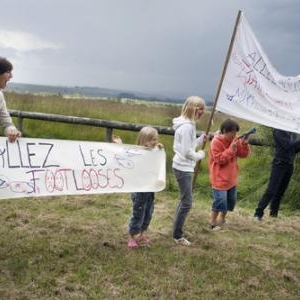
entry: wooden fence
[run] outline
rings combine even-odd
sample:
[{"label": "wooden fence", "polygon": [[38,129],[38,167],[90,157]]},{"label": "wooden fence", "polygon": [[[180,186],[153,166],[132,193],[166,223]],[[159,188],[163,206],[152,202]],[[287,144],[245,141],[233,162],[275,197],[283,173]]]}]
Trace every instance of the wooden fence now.
[{"label": "wooden fence", "polygon": [[[42,113],[36,112],[31,112],[15,110],[10,109],[9,112],[12,117],[18,117],[17,127],[22,133],[23,129],[23,119],[30,119],[39,120],[55,122],[84,125],[106,128],[106,141],[110,142],[112,140],[113,130],[114,129],[124,130],[129,131],[139,131],[142,127],[150,125],[142,124],[137,124],[106,120],[80,117],[63,115]],[[159,134],[168,135],[174,135],[174,130],[170,127],[151,125],[152,127],[156,128]],[[270,144],[265,141],[257,139],[250,139],[249,142],[251,145],[260,146],[269,146]]]}]

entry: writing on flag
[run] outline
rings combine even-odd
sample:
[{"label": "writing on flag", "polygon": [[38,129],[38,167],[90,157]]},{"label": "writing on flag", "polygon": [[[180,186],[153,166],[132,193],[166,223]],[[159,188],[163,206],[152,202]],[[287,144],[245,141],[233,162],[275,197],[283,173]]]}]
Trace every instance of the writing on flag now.
[{"label": "writing on flag", "polygon": [[243,14],[241,14],[237,28],[231,52],[224,77],[218,97],[216,107],[217,110],[228,114],[271,127],[290,131],[300,133],[300,75],[296,76],[284,76],[277,72],[269,60],[254,34]]},{"label": "writing on flag", "polygon": [[22,197],[58,195],[86,194],[130,192],[156,192],[165,189],[165,150],[152,150],[139,146],[132,145],[96,142],[22,138],[11,144],[6,138],[0,136],[0,199]]}]

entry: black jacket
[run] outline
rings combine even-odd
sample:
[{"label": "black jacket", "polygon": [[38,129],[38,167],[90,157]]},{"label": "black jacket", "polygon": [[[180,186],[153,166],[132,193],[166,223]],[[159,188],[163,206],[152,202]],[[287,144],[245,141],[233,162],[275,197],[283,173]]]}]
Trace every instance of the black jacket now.
[{"label": "black jacket", "polygon": [[295,158],[295,154],[299,152],[300,150],[300,140],[297,139],[295,133],[290,132],[278,129],[274,129],[273,132],[274,143],[275,149],[274,162],[281,162],[289,164],[293,164],[294,158]]}]

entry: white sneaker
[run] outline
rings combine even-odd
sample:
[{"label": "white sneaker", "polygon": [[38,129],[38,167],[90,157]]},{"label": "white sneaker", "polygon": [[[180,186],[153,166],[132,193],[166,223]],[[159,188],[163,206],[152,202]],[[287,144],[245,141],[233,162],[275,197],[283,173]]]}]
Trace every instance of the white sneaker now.
[{"label": "white sneaker", "polygon": [[223,229],[223,227],[219,225],[212,226],[211,224],[211,230],[214,231],[219,231]]},{"label": "white sneaker", "polygon": [[178,244],[186,246],[190,246],[191,244],[192,243],[183,237],[182,237],[178,239],[173,238],[175,239],[173,239],[176,244]]},{"label": "white sneaker", "polygon": [[221,224],[219,225],[213,225],[209,224],[209,227],[211,231],[219,231],[223,229],[223,226],[221,226],[226,223],[222,223],[222,225]]}]

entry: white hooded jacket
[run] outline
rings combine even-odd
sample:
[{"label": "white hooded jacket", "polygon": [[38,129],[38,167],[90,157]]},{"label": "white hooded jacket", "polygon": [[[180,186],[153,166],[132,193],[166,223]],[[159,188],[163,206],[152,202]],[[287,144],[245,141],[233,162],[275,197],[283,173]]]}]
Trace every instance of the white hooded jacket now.
[{"label": "white hooded jacket", "polygon": [[173,119],[173,128],[175,131],[173,146],[174,154],[172,168],[185,172],[193,172],[197,161],[203,159],[205,156],[205,152],[201,150],[196,152],[197,143],[196,132],[196,128],[195,123],[186,118],[180,116]]}]

